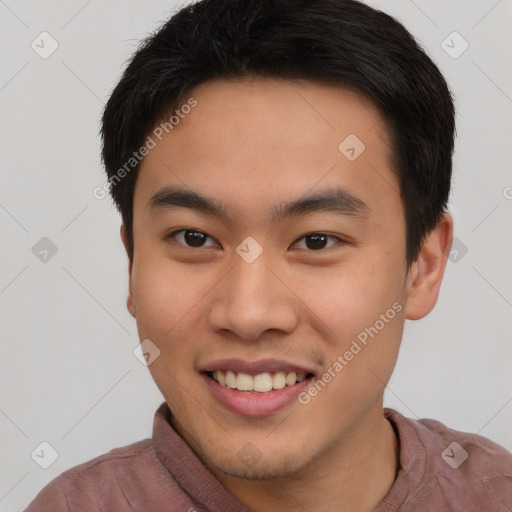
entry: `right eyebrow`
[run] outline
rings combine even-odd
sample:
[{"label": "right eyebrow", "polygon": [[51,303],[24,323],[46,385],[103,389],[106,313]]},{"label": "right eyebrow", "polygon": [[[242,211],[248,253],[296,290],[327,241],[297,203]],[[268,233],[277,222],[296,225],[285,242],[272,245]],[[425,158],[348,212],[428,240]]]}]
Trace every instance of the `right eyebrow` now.
[{"label": "right eyebrow", "polygon": [[224,207],[214,199],[179,187],[168,186],[159,190],[148,202],[146,207],[153,211],[170,209],[176,207],[181,207],[193,209],[216,216],[221,219],[227,219],[228,215]]}]

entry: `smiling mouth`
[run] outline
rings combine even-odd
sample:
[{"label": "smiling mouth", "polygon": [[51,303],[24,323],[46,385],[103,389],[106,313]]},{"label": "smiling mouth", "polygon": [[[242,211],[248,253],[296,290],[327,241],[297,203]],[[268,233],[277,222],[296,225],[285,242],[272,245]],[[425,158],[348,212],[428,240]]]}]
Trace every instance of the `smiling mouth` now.
[{"label": "smiling mouth", "polygon": [[254,375],[250,375],[246,373],[229,370],[217,370],[213,371],[208,371],[204,372],[207,376],[222,386],[235,390],[251,393],[265,393],[270,391],[282,389],[288,386],[292,386],[314,376],[312,373],[297,373],[293,371],[287,372],[282,371],[272,372],[265,372]]}]

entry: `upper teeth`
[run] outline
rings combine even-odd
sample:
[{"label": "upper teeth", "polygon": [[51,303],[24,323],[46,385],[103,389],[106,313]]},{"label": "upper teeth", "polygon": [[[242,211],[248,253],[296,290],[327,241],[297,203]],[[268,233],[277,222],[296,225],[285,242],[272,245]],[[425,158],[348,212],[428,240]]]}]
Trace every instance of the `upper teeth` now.
[{"label": "upper teeth", "polygon": [[280,371],[273,373],[266,372],[259,374],[253,376],[245,373],[238,373],[230,370],[226,371],[217,370],[213,372],[213,378],[223,386],[242,391],[246,391],[267,392],[273,389],[283,389],[286,385],[290,386],[302,381],[305,379],[306,375],[305,373],[288,372]]}]

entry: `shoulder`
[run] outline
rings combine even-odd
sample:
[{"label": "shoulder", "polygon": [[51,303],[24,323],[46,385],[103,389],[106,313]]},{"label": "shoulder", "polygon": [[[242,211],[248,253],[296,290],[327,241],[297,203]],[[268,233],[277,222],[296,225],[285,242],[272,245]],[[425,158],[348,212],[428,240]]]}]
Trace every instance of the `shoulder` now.
[{"label": "shoulder", "polygon": [[512,453],[493,441],[480,435],[461,431],[450,428],[441,422],[433,419],[423,419],[417,421],[418,431],[422,433],[422,438],[428,441],[431,448],[438,449],[442,448],[438,462],[443,467],[454,469],[460,468],[464,471],[479,474],[484,478],[488,479],[490,475],[508,475],[512,484]]},{"label": "shoulder", "polygon": [[127,472],[128,470],[138,468],[141,463],[144,463],[144,459],[150,459],[153,448],[151,439],[147,439],[126,446],[114,448],[108,452],[67,470],[63,473],[58,478],[62,477],[69,481],[73,481],[78,479],[83,480],[92,477],[96,478],[100,476],[107,479],[112,477],[120,471]]},{"label": "shoulder", "polygon": [[[449,428],[441,422],[431,419],[416,420],[404,417],[396,411],[387,408],[384,413],[399,433],[400,440],[404,453],[401,453],[401,462],[406,469],[421,476],[417,484],[418,493],[422,493],[426,496],[433,492],[441,493],[448,502],[467,503],[470,508],[478,505],[512,506],[512,453],[493,441],[482,436]],[[492,510],[503,510],[496,508]]]},{"label": "shoulder", "polygon": [[26,512],[58,512],[72,510],[86,510],[90,511],[103,510],[104,503],[102,497],[108,495],[114,499],[117,494],[122,495],[124,488],[131,485],[143,476],[151,478],[151,473],[164,474],[163,470],[159,468],[159,461],[155,454],[152,439],[146,439],[126,446],[115,448],[106,453],[66,470],[44,487],[26,509]]}]

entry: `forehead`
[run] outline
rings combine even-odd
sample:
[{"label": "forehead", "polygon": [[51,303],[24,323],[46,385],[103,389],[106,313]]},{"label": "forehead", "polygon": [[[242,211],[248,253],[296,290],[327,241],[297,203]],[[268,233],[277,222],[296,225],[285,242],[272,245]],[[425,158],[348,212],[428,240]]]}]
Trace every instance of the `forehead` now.
[{"label": "forehead", "polygon": [[[367,97],[349,89],[304,81],[259,78],[239,80],[218,79],[201,84],[183,98],[182,105],[193,99],[195,107],[182,109],[178,122],[155,138],[156,145],[141,163],[134,202],[147,201],[159,189],[169,185],[179,185],[210,196],[226,200],[232,207],[257,212],[266,204],[281,202],[284,194],[291,198],[301,196],[317,187],[342,186],[352,192],[373,198],[374,203],[384,196],[395,202],[399,196],[397,179],[391,168],[388,129],[379,111]],[[373,202],[361,197],[367,203]]]}]

